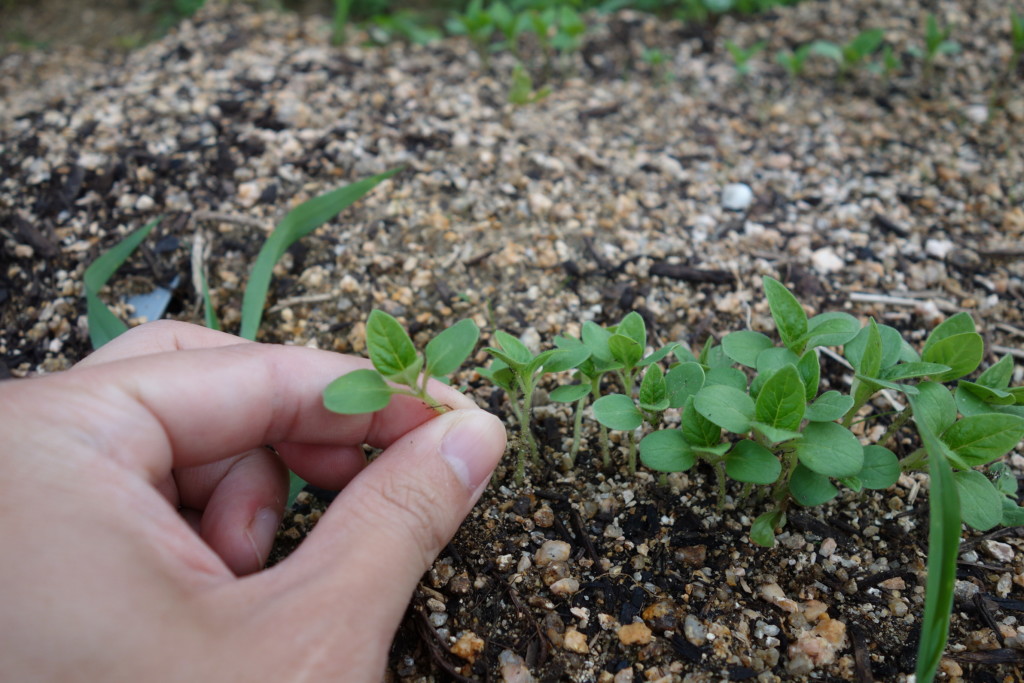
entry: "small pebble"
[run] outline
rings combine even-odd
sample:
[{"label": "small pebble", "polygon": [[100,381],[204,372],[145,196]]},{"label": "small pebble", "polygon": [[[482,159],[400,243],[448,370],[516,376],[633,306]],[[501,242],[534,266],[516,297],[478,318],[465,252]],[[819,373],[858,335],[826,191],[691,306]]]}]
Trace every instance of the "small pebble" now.
[{"label": "small pebble", "polygon": [[569,559],[571,551],[571,547],[568,543],[558,540],[550,540],[544,542],[537,551],[534,557],[534,563],[541,568],[555,562],[563,562]]},{"label": "small pebble", "polygon": [[721,200],[722,207],[727,210],[740,212],[745,211],[749,208],[753,201],[754,196],[751,188],[747,185],[743,183],[734,183],[725,186],[722,191]]},{"label": "small pebble", "polygon": [[651,630],[643,622],[636,622],[619,627],[618,636],[621,643],[625,645],[645,645],[651,642],[653,635]]}]

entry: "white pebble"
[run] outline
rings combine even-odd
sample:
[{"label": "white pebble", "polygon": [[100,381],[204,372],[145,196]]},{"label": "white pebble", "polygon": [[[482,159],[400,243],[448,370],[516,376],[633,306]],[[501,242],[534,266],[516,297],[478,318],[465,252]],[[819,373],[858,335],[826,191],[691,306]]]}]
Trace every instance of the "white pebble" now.
[{"label": "white pebble", "polygon": [[813,266],[819,273],[832,273],[841,271],[845,266],[845,262],[836,253],[831,247],[823,247],[813,252],[811,256]]},{"label": "white pebble", "polygon": [[724,186],[721,198],[721,204],[724,209],[732,211],[744,211],[748,209],[752,203],[754,197],[753,192],[749,186],[743,183],[735,183]]}]

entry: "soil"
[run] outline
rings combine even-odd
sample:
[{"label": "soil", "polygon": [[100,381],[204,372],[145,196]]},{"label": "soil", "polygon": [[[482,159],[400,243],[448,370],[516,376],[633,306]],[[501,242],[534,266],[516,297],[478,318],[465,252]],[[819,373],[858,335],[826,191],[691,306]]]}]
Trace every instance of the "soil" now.
[{"label": "soil", "polygon": [[[403,164],[406,170],[290,251],[278,267],[260,340],[362,353],[365,315],[379,307],[402,319],[418,343],[463,316],[544,347],[558,334],[577,334],[584,319],[610,325],[634,309],[646,318],[654,346],[679,340],[694,348],[735,329],[774,330],[758,282],[766,273],[788,282],[811,313],[838,309],[895,326],[916,344],[945,315],[970,311],[991,350],[984,364],[1018,350],[1024,337],[1024,98],[1020,73],[1009,74],[1008,16],[1000,1],[929,3],[954,27],[963,53],[941,59],[930,84],[909,49],[919,43],[926,9],[891,0],[813,2],[699,28],[625,12],[598,18],[580,50],[556,62],[549,97],[523,108],[507,104],[514,57],[498,53],[487,68],[466,42],[454,38],[428,46],[330,46],[325,21],[215,4],[162,39],[124,54],[16,48],[0,60],[1,375],[18,376],[62,370],[89,352],[81,274],[95,256],[159,213],[165,218],[104,294],[121,315],[132,317],[124,296],[162,286],[172,289],[168,317],[202,322],[196,275],[205,270],[223,327],[237,329],[244,278],[268,230],[291,206],[337,185]],[[733,487],[719,510],[711,473],[700,468],[666,478],[626,472],[620,443],[615,468],[602,468],[591,422],[577,465],[567,473],[558,464],[570,441],[568,409],[546,399],[553,380],[536,397],[535,430],[545,455],[520,486],[512,480],[514,453],[417,591],[394,645],[388,680],[854,680],[904,681],[913,670],[922,609],[927,538],[927,476],[907,475],[888,491],[844,494],[828,505],[794,512],[774,549],[753,545],[746,531],[763,506]],[[1020,681],[1024,647],[1024,533],[1002,529],[983,535],[965,530],[944,677],[975,681]],[[819,37],[839,41],[874,26],[883,28],[902,64],[888,77],[860,69],[841,79],[826,59],[812,59],[803,78],[790,79],[771,56]],[[455,379],[483,406],[514,423],[504,397],[470,368],[487,360],[481,351]],[[329,496],[305,494],[281,534],[281,552],[302,537]],[[735,73],[725,40],[745,45],[769,41],[744,78]],[[822,388],[848,389],[851,376],[840,364],[825,359]],[[734,182],[750,186],[753,202],[736,210],[724,206],[723,189]],[[545,69],[527,40],[521,48],[540,86]],[[667,60],[654,66],[642,56],[656,47]],[[1019,451],[1006,459],[1020,476],[1024,460]]]}]

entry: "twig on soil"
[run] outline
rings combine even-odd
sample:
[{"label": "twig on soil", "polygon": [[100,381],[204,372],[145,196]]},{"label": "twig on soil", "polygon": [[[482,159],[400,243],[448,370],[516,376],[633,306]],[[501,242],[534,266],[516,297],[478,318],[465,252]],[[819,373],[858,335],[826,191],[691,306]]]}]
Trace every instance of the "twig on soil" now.
[{"label": "twig on soil", "polygon": [[870,656],[867,649],[865,636],[861,628],[854,624],[850,628],[851,641],[853,646],[854,652],[855,676],[858,683],[873,683],[874,680],[870,664]]},{"label": "twig on soil", "polygon": [[417,600],[415,605],[410,608],[416,617],[415,623],[417,631],[427,647],[434,662],[444,670],[447,674],[460,683],[478,683],[476,679],[471,678],[461,675],[453,665],[442,654],[443,650],[439,644],[445,644],[437,633],[426,614],[421,600]]},{"label": "twig on soil", "polygon": [[1017,336],[1024,337],[1024,329],[1021,329],[1002,322],[997,322],[992,325],[997,329]]},{"label": "twig on soil", "polygon": [[280,300],[280,301],[268,309],[266,313],[274,313],[294,305],[310,303],[318,303],[332,300],[337,298],[337,294],[332,292],[327,293],[298,296]]},{"label": "twig on soil", "polygon": [[594,562],[596,566],[600,566],[600,557],[597,553],[589,534],[584,529],[580,515],[573,507],[570,511],[570,522],[577,536],[581,541],[586,551],[589,558]]},{"label": "twig on soil", "polygon": [[258,219],[242,215],[217,212],[203,210],[194,212],[192,215],[193,220],[205,222],[217,222],[232,223],[245,226],[257,228],[269,234],[270,230],[264,222]]},{"label": "twig on soil", "polygon": [[903,292],[904,296],[897,296],[864,292],[851,292],[848,297],[850,301],[862,303],[875,303],[894,306],[901,306],[920,307],[925,299],[932,301],[941,312],[957,312],[961,309],[955,303],[927,295],[923,296],[912,292]]},{"label": "twig on soil", "polygon": [[498,584],[504,587],[517,611],[519,613],[526,617],[536,631],[538,640],[541,648],[536,666],[542,666],[547,660],[549,652],[549,647],[547,639],[540,625],[526,605],[523,604],[519,597],[518,593],[512,585],[507,581],[492,567],[491,572],[492,576]]},{"label": "twig on soil", "polygon": [[990,347],[993,352],[1010,355],[1016,358],[1024,358],[1024,350],[998,345],[993,345]]}]

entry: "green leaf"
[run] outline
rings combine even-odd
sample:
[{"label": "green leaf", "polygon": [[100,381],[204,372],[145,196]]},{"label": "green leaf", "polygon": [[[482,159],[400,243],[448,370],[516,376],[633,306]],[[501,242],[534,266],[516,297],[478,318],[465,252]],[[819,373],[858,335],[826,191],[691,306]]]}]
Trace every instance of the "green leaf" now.
[{"label": "green leaf", "polygon": [[655,411],[664,411],[669,405],[666,383],[663,371],[659,365],[654,364],[649,366],[640,385],[638,397],[642,408]]},{"label": "green leaf", "polygon": [[962,381],[958,386],[955,393],[955,405],[964,416],[969,416],[994,413],[1016,415],[1024,417],[1024,406],[1018,405],[1002,405],[986,403],[970,390],[964,386]]},{"label": "green leaf", "polygon": [[881,371],[881,379],[889,380],[891,381],[916,378],[928,376],[935,376],[947,372],[951,369],[949,366],[933,363],[919,362],[899,363]]},{"label": "green leaf", "polygon": [[951,393],[945,386],[937,382],[928,381],[917,384],[919,393],[913,402],[915,423],[925,422],[930,431],[935,434],[941,434],[955,422],[957,417],[957,406]]},{"label": "green leaf", "polygon": [[718,385],[722,385],[731,387],[743,392],[747,391],[747,377],[741,370],[731,367],[713,367],[705,375],[705,386]]},{"label": "green leaf", "polygon": [[721,345],[725,354],[734,361],[751,368],[756,368],[757,358],[762,351],[773,346],[771,339],[765,335],[751,330],[744,330],[730,333],[722,338]]},{"label": "green leaf", "polygon": [[809,507],[822,504],[834,498],[838,493],[838,489],[830,482],[828,477],[813,471],[799,463],[794,470],[789,482],[789,490],[794,499],[801,505]]},{"label": "green leaf", "polygon": [[591,321],[587,321],[583,325],[581,332],[582,342],[586,347],[590,349],[592,356],[606,364],[611,364],[614,360],[609,347],[609,340],[612,335],[610,331]]},{"label": "green leaf", "polygon": [[1016,502],[1004,496],[1002,502],[1002,512],[1001,525],[1007,527],[1024,526],[1024,507],[1019,506]]},{"label": "green leaf", "polygon": [[872,393],[880,388],[886,388],[901,392],[908,395],[916,395],[918,392],[916,386],[912,385],[893,382],[876,377],[871,377],[858,373],[854,376],[860,383],[860,387],[868,389]]},{"label": "green leaf", "polygon": [[846,477],[839,479],[844,486],[855,492],[860,492],[864,487],[859,477],[857,476],[853,476],[851,477]]},{"label": "green leaf", "polygon": [[831,312],[816,315],[808,321],[808,331],[802,342],[807,349],[823,346],[831,347],[844,345],[856,337],[860,330],[860,325],[856,318],[849,314],[841,312]]},{"label": "green leaf", "polygon": [[469,319],[464,319],[443,331],[429,341],[425,348],[426,366],[425,372],[432,377],[444,377],[452,374],[461,366],[472,352],[479,338],[479,330],[475,322]]},{"label": "green leaf", "polygon": [[810,349],[801,356],[796,366],[805,387],[805,400],[808,402],[813,401],[817,393],[820,380],[820,362],[816,351]]},{"label": "green leaf", "polygon": [[996,405],[1014,405],[1016,401],[1015,396],[1008,391],[990,388],[986,386],[965,380],[961,380],[957,386],[957,391],[966,391],[972,394],[980,400],[987,404]]},{"label": "green leaf", "polygon": [[753,429],[765,437],[771,444],[776,444],[800,438],[803,436],[802,432],[778,428],[753,420],[750,424]]},{"label": "green leaf", "polygon": [[1024,418],[1005,414],[990,413],[963,417],[947,429],[941,435],[941,440],[965,463],[971,467],[984,465],[1005,455],[1024,438]]},{"label": "green leaf", "polygon": [[952,475],[959,496],[961,517],[964,523],[980,531],[985,531],[994,527],[1000,523],[1003,515],[1002,500],[1005,498],[981,472],[974,470],[954,471]]},{"label": "green leaf", "polygon": [[642,358],[644,349],[640,346],[638,342],[631,338],[622,334],[616,333],[609,338],[609,345],[613,358],[621,363],[627,368],[634,368]]},{"label": "green leaf", "polygon": [[843,417],[853,405],[853,398],[830,389],[824,393],[812,404],[807,406],[804,417],[811,422],[833,422]]},{"label": "green leaf", "polygon": [[755,408],[755,416],[758,421],[778,429],[793,431],[798,430],[804,415],[805,405],[805,387],[794,365],[786,365],[774,373],[764,384],[757,397]]},{"label": "green leaf", "polygon": [[325,407],[332,412],[351,415],[376,412],[388,406],[393,391],[378,371],[370,369],[360,369],[345,374],[331,382],[323,391],[323,402]]},{"label": "green leaf", "polygon": [[495,340],[501,351],[503,351],[507,359],[503,359],[513,368],[521,367],[531,362],[534,358],[533,354],[519,339],[508,333],[498,329],[494,334]]},{"label": "green leaf", "polygon": [[750,430],[750,421],[754,418],[755,408],[753,400],[744,392],[734,387],[723,385],[704,386],[694,397],[694,408],[702,415],[715,424],[733,433],[742,434]]},{"label": "green leaf", "polygon": [[507,392],[512,393],[515,389],[515,376],[513,372],[505,362],[496,358],[489,367],[479,367],[475,368],[476,372]]},{"label": "green leaf", "polygon": [[922,352],[922,359],[926,362],[939,363],[949,366],[951,370],[933,376],[934,380],[944,382],[964,376],[972,372],[979,366],[984,354],[984,343],[982,337],[974,332],[966,332],[941,339]]},{"label": "green leaf", "polygon": [[864,487],[871,489],[886,489],[895,484],[900,476],[900,466],[897,456],[890,450],[881,446],[872,444],[864,447],[864,461],[862,469],[857,475]]},{"label": "green leaf", "polygon": [[590,357],[591,351],[585,345],[573,348],[564,348],[551,350],[542,366],[545,373],[552,372],[561,372],[567,370],[576,368]]},{"label": "green leaf", "polygon": [[[801,358],[786,348],[775,347],[764,350],[757,358],[757,374],[752,383],[750,388],[751,394],[757,394],[765,382],[779,369],[789,364],[801,366]],[[814,373],[810,368],[805,366],[803,371]]]},{"label": "green leaf", "polygon": [[254,341],[260,323],[274,266],[292,244],[307,235],[361,198],[380,183],[396,174],[402,168],[397,168],[320,195],[304,202],[287,214],[263,244],[252,270],[246,287],[242,303],[240,337]]},{"label": "green leaf", "polygon": [[864,458],[863,448],[857,438],[846,428],[835,422],[811,422],[803,429],[803,438],[795,443],[795,448],[800,461],[804,466],[817,473],[836,478],[856,475],[862,470]]},{"label": "green leaf", "polygon": [[676,342],[672,342],[653,352],[641,360],[638,364],[639,367],[645,367],[660,361],[672,353],[679,344]]},{"label": "green leaf", "polygon": [[677,345],[672,351],[672,355],[681,363],[683,364],[691,362],[695,363],[699,363],[697,357],[687,348],[681,345]]},{"label": "green leaf", "polygon": [[861,32],[848,43],[846,51],[858,58],[866,57],[876,51],[881,45],[884,39],[884,31],[881,29],[870,29]]},{"label": "green leaf", "polygon": [[712,370],[722,368],[732,369],[732,360],[725,354],[721,345],[706,344],[702,352],[702,363]]},{"label": "green leaf", "polygon": [[976,332],[975,323],[969,314],[965,312],[961,312],[947,319],[933,329],[929,335],[922,349],[922,357],[938,342],[956,335]]},{"label": "green leaf", "polygon": [[845,60],[842,48],[838,45],[829,41],[821,40],[816,40],[810,44],[810,53],[826,57],[833,60],[840,65],[845,65]]},{"label": "green leaf", "polygon": [[122,240],[109,250],[97,258],[86,270],[83,277],[87,311],[87,316],[90,338],[93,348],[96,349],[128,330],[127,325],[116,316],[99,298],[98,294],[117,270],[130,256],[138,246],[160,221],[162,217],[157,217]]},{"label": "green leaf", "polygon": [[610,394],[597,399],[593,405],[593,411],[596,420],[610,429],[624,431],[630,431],[640,427],[643,421],[643,416],[634,404],[632,399],[622,394]]},{"label": "green leaf", "polygon": [[927,558],[925,607],[918,650],[916,677],[919,681],[931,681],[939,665],[948,637],[949,619],[952,608],[961,530],[960,505],[948,460],[948,448],[940,441],[927,420],[919,420],[922,411],[917,397],[908,397],[928,456],[930,480],[929,523],[929,540]]},{"label": "green leaf", "polygon": [[[876,325],[879,335],[879,342],[881,346],[881,355],[880,368],[888,368],[900,360],[913,361],[919,360],[914,350],[903,339],[898,330],[887,325]],[[844,346],[843,355],[856,369],[860,367],[871,330],[871,325],[867,325],[861,329],[857,336]]]},{"label": "green leaf", "polygon": [[[403,378],[403,383],[410,384],[415,383],[415,374],[418,374],[418,365],[419,359],[414,346],[406,331],[397,320],[382,310],[372,310],[366,325],[366,343],[370,358],[375,368],[386,378]],[[416,369],[411,382],[405,381],[406,377],[413,368]]]},{"label": "green leaf", "polygon": [[632,340],[640,347],[641,353],[646,346],[647,340],[646,326],[642,316],[638,313],[634,311],[626,315],[615,328],[615,333],[623,335]]},{"label": "green leaf", "polygon": [[705,374],[703,368],[697,362],[684,362],[669,370],[665,377],[667,393],[670,407],[676,408],[684,406],[689,398],[694,395],[705,385]]},{"label": "green leaf", "polygon": [[768,301],[772,316],[775,321],[781,339],[786,347],[798,354],[804,350],[800,342],[808,330],[808,321],[806,313],[798,301],[785,286],[773,278],[767,276],[763,277],[763,287]]},{"label": "green leaf", "polygon": [[579,400],[591,393],[591,386],[588,384],[576,384],[572,385],[564,385],[556,388],[550,392],[549,397],[552,401],[563,403],[571,403]]},{"label": "green leaf", "polygon": [[882,360],[883,350],[880,331],[878,326],[872,317],[867,327],[867,339],[863,354],[861,357],[859,365],[855,365],[857,372],[868,377],[877,377],[880,373],[882,366]]},{"label": "green leaf", "polygon": [[773,484],[780,476],[782,468],[780,461],[770,450],[750,440],[740,440],[725,457],[726,472],[729,477],[738,481],[762,485]]},{"label": "green leaf", "polygon": [[1014,365],[1011,355],[1005,355],[997,362],[985,370],[976,380],[977,384],[996,390],[1003,390],[1008,388],[1013,373]]},{"label": "green leaf", "polygon": [[679,430],[664,429],[653,432],[644,437],[639,444],[639,454],[641,462],[650,469],[662,472],[679,472],[688,470],[695,464],[696,458]]},{"label": "green leaf", "polygon": [[750,534],[751,540],[758,545],[765,547],[772,547],[775,542],[775,529],[785,526],[786,518],[784,511],[778,510],[773,510],[762,514],[757,517],[752,524]]},{"label": "green leaf", "polygon": [[721,428],[703,416],[693,406],[693,401],[691,397],[681,414],[681,432],[689,445],[696,447],[715,447],[721,442]]}]

